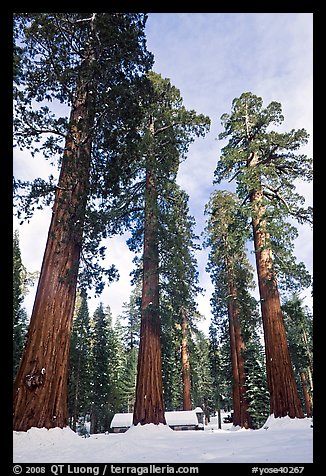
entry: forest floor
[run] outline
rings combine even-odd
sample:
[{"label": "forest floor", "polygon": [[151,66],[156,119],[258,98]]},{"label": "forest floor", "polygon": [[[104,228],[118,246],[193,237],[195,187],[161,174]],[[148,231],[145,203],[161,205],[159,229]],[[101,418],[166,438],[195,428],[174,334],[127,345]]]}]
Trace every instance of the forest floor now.
[{"label": "forest floor", "polygon": [[26,432],[14,432],[14,463],[128,463],[309,463],[313,462],[312,447],[313,432],[311,418],[291,419],[287,417],[275,419],[272,415],[260,430],[236,430],[231,424],[223,426],[221,430],[217,429],[215,416],[204,431],[174,431],[164,425],[149,425],[132,427],[124,434],[96,434],[86,438],[80,437],[68,427],[63,429],[56,428],[50,430],[33,428]]}]

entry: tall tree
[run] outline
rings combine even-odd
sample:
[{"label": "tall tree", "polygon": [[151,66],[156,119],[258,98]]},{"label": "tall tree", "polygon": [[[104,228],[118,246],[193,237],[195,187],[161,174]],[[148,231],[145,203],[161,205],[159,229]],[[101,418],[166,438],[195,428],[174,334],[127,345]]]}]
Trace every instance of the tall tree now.
[{"label": "tall tree", "polygon": [[[32,183],[29,194],[22,196],[23,208],[29,217],[40,198],[47,204],[54,198],[52,217],[25,350],[14,386],[14,429],[25,431],[31,427],[64,427],[67,423],[67,384],[69,347],[79,265],[82,249],[84,258],[104,249],[99,248],[100,239],[106,235],[111,225],[104,210],[96,208],[100,198],[107,198],[113,189],[116,194],[128,170],[130,159],[125,159],[126,145],[136,138],[134,123],[139,117],[139,77],[151,66],[151,56],[146,52],[144,35],[145,15],[117,13],[35,13],[37,14],[15,14],[15,31],[19,52],[16,56],[15,78],[18,85],[15,89],[16,113],[14,120],[17,144],[22,148],[31,148],[33,153],[40,149],[47,158],[58,152],[62,154],[60,174],[58,184],[54,185],[53,176],[48,184],[39,179]],[[70,120],[55,117],[48,105],[52,100],[70,105]],[[88,270],[97,275],[100,289],[99,269],[88,261]],[[16,180],[15,189],[19,186],[25,188],[29,185]],[[41,104],[38,110],[34,104]]]},{"label": "tall tree", "polygon": [[23,265],[21,255],[19,244],[19,232],[16,230],[13,237],[13,377],[15,378],[23,350],[25,337],[27,330],[27,315],[25,309],[21,306],[24,298],[24,280],[26,276],[26,271]]},{"label": "tall tree", "polygon": [[211,300],[212,312],[212,317],[209,329],[209,364],[210,372],[213,384],[212,400],[213,404],[213,410],[225,409],[223,411],[230,411],[232,408],[232,392],[233,388],[232,379],[232,366],[230,366],[230,346],[229,329],[227,313],[220,304],[220,298],[214,290]]},{"label": "tall tree", "polygon": [[122,330],[122,339],[125,351],[124,366],[122,373],[122,378],[120,384],[120,390],[122,402],[122,410],[126,412],[132,412],[135,401],[135,393],[137,373],[138,350],[139,344],[140,325],[141,315],[141,281],[138,280],[130,295],[129,302],[123,304],[123,312],[120,317]]},{"label": "tall tree", "polygon": [[[231,114],[223,114],[222,121],[225,131],[219,135],[220,139],[230,138],[223,150],[215,172],[216,183],[228,178],[237,182],[237,193],[243,201],[243,206],[251,220],[252,224],[265,344],[268,388],[270,395],[270,413],[277,417],[288,415],[292,418],[304,416],[296,387],[283,319],[277,278],[282,272],[286,275],[289,270],[282,268],[281,260],[277,261],[277,244],[282,243],[285,250],[282,232],[285,228],[284,217],[294,217],[300,222],[311,222],[311,208],[303,209],[304,198],[294,192],[295,186],[294,181],[298,179],[310,181],[312,177],[311,160],[301,154],[297,156],[296,151],[307,142],[308,135],[304,129],[293,130],[288,133],[281,133],[267,129],[273,124],[280,124],[283,120],[280,103],[272,102],[264,109],[262,99],[250,93],[244,93],[233,101]],[[307,273],[300,273],[304,279],[307,286]],[[291,250],[286,250],[289,258]],[[276,253],[273,257],[273,249]]]},{"label": "tall tree", "polygon": [[198,136],[203,135],[209,126],[209,119],[201,115],[196,115],[195,111],[187,111],[183,105],[179,90],[170,84],[170,81],[153,72],[148,75],[152,88],[152,94],[151,99],[146,109],[146,116],[144,124],[142,152],[145,158],[145,184],[143,230],[142,309],[136,392],[136,397],[133,420],[134,424],[165,423],[162,381],[159,302],[159,198],[166,185],[167,180],[175,178],[180,161],[185,155],[191,142]]},{"label": "tall tree", "polygon": [[107,422],[107,418],[109,397],[109,377],[108,373],[109,369],[109,331],[112,324],[112,317],[110,308],[104,310],[103,303],[100,303],[94,313],[91,321],[92,337],[91,360],[91,374],[92,376],[90,385],[91,391],[91,424],[90,433],[96,433],[109,428],[105,428]]},{"label": "tall tree", "polygon": [[[245,343],[241,319],[245,300],[248,289],[253,287],[253,279],[245,249],[245,242],[248,235],[244,218],[240,212],[238,200],[232,193],[224,191],[216,191],[212,195],[205,211],[209,216],[206,230],[207,236],[207,243],[211,248],[208,267],[214,286],[220,288],[219,297],[227,308],[229,324],[229,330],[233,383],[233,425],[247,428],[251,428],[251,419],[248,409],[248,402],[246,397],[245,352]],[[218,289],[214,294],[217,295]]]},{"label": "tall tree", "polygon": [[191,374],[193,384],[192,389],[192,393],[193,403],[195,407],[201,407],[205,416],[205,423],[209,423],[210,416],[213,406],[213,390],[212,392],[213,382],[209,366],[209,340],[203,331],[198,330],[194,332],[194,338],[192,344],[194,348],[190,350],[191,354],[193,357],[192,361]]},{"label": "tall tree", "polygon": [[91,367],[90,356],[91,352],[90,329],[90,319],[87,301],[87,296],[83,291],[80,296],[80,304],[73,322],[69,364],[68,408],[70,417],[72,421],[71,427],[76,432],[77,426],[78,418],[90,413],[90,391]]},{"label": "tall tree", "polygon": [[284,303],[282,307],[289,343],[289,347],[297,378],[302,389],[302,393],[307,416],[312,416],[313,375],[313,361],[312,316],[307,306],[303,306],[303,301],[296,295],[294,295]]},{"label": "tall tree", "polygon": [[[182,392],[183,410],[191,410],[192,406],[191,387],[191,358],[190,353],[192,333],[196,328],[196,321],[198,316],[196,298],[200,291],[195,252],[200,248],[197,243],[198,237],[194,234],[195,220],[189,213],[188,198],[187,194],[174,183],[170,183],[167,187],[166,199],[160,203],[160,283],[162,319],[164,330],[163,358],[169,365],[173,365],[179,368],[181,359]],[[167,378],[164,386],[166,391],[172,385]],[[174,372],[180,382],[180,374]],[[175,345],[175,350],[171,350],[171,345]],[[177,363],[172,356],[177,356]],[[177,383],[176,388],[180,387]]]},{"label": "tall tree", "polygon": [[246,390],[246,397],[248,404],[248,411],[250,415],[252,423],[252,428],[255,429],[262,427],[269,415],[269,395],[267,386],[265,358],[264,349],[261,340],[261,333],[249,326],[244,330],[246,346],[245,353]]}]

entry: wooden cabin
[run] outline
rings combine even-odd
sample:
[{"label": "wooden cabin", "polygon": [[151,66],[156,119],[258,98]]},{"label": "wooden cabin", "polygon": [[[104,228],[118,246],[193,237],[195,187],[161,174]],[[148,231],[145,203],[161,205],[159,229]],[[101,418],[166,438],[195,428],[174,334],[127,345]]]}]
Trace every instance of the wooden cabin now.
[{"label": "wooden cabin", "polygon": [[[170,428],[176,431],[191,430],[204,430],[203,416],[204,416],[202,409],[198,406],[195,410],[187,411],[169,411],[165,412],[165,416],[167,424]],[[133,413],[116,413],[113,418],[110,425],[110,431],[113,433],[123,433],[128,430],[132,424]]]}]

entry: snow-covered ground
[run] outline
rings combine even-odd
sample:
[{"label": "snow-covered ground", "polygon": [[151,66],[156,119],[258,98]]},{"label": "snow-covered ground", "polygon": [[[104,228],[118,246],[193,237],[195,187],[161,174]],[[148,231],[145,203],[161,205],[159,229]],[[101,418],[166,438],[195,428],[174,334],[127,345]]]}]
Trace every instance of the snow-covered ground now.
[{"label": "snow-covered ground", "polygon": [[26,432],[14,432],[13,459],[15,463],[167,463],[306,463],[312,463],[312,448],[313,430],[311,426],[311,419],[291,419],[287,417],[275,419],[272,415],[260,430],[237,430],[230,424],[226,425],[220,430],[216,429],[216,418],[202,431],[174,431],[164,425],[149,425],[132,427],[124,434],[99,434],[86,438],[80,437],[69,428],[41,429],[33,428]]}]

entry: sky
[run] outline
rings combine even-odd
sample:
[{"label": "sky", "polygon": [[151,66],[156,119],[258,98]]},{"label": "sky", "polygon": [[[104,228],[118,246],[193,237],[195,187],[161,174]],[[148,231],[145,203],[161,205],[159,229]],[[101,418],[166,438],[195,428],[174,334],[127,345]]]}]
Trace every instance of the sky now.
[{"label": "sky", "polygon": [[[187,159],[180,167],[177,181],[189,196],[190,213],[196,218],[196,233],[200,236],[205,226],[204,208],[212,192],[217,186],[213,186],[213,175],[224,141],[218,141],[218,134],[223,131],[220,120],[223,113],[230,112],[233,99],[248,91],[263,98],[265,107],[272,101],[281,102],[285,120],[277,131],[287,131],[304,127],[310,135],[309,143],[299,151],[312,157],[313,75],[313,13],[149,13],[146,27],[147,47],[155,56],[154,70],[165,78],[170,78],[172,84],[179,89],[186,107],[209,116],[211,120],[211,129],[205,138],[198,138],[190,147]],[[108,239],[107,263],[115,263],[120,273],[120,280],[106,288],[100,298],[89,300],[90,313],[94,311],[99,302],[110,306],[114,317],[121,315],[123,302],[127,302],[130,294],[130,272],[133,268],[132,260],[133,256],[125,243],[126,235]],[[50,212],[38,212],[28,224],[20,226],[14,218],[14,228],[19,229],[22,260],[29,271],[40,270],[50,219]],[[46,177],[54,171],[42,157],[30,158],[27,153],[14,153],[14,172],[20,179],[31,179],[41,176]],[[199,326],[206,332],[210,322],[211,314],[209,302],[213,288],[206,270],[208,250],[201,250],[197,255],[200,285],[207,290],[204,295],[198,297],[198,310],[206,319]],[[298,261],[303,261],[312,274],[312,230],[306,225],[298,226],[299,236],[295,245],[295,251]],[[297,184],[297,190],[305,196],[307,206],[312,204],[313,185],[302,182]],[[25,307],[31,312],[36,286],[25,299]],[[312,307],[311,289],[302,293],[306,304]],[[231,189],[232,185],[227,183],[218,187]]]}]

